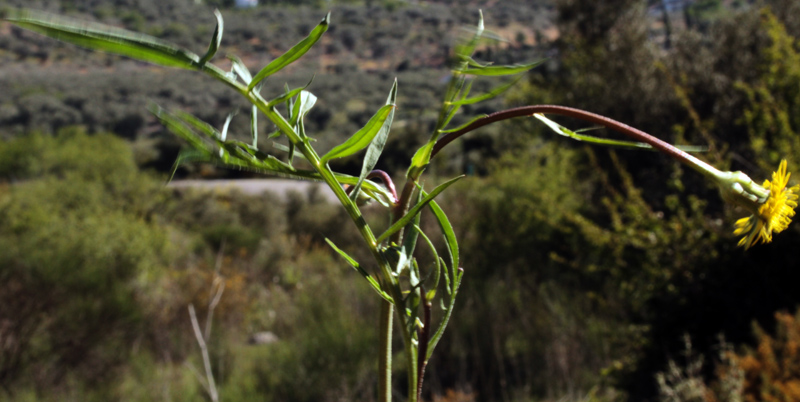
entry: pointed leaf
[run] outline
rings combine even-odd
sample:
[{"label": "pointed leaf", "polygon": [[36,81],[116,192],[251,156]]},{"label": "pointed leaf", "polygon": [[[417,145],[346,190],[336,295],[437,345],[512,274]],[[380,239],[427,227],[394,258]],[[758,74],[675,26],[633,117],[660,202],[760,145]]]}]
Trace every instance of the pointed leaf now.
[{"label": "pointed leaf", "polygon": [[258,125],[257,121],[258,115],[258,109],[256,105],[252,105],[251,110],[251,123],[250,128],[252,141],[252,147],[258,149]]},{"label": "pointed leaf", "polygon": [[293,103],[292,116],[291,124],[295,125],[304,118],[307,113],[311,110],[317,101],[317,97],[308,91],[302,90]]},{"label": "pointed leaf", "polygon": [[202,65],[206,63],[212,59],[218,50],[221,43],[223,32],[223,21],[222,16],[218,9],[215,9],[214,12],[217,22],[215,30],[212,36],[212,39],[209,45],[209,47],[205,55],[201,58],[199,63]]},{"label": "pointed leaf", "polygon": [[170,131],[182,138],[186,141],[194,148],[205,153],[211,154],[213,150],[212,146],[204,142],[201,137],[183,122],[165,111],[161,108],[157,106],[151,105],[150,110]]},{"label": "pointed leaf", "polygon": [[271,62],[258,73],[256,75],[248,86],[247,91],[252,90],[256,84],[271,75],[279,71],[299,58],[307,52],[321,37],[328,29],[330,18],[329,12],[324,19],[316,26],[308,36],[275,60]]},{"label": "pointed leaf", "polygon": [[353,268],[367,280],[375,291],[383,298],[393,304],[393,299],[386,292],[382,290],[379,283],[362,268],[358,262],[357,262],[345,252],[337,247],[333,242],[326,238],[325,240],[334,251],[335,251],[349,263]]},{"label": "pointed leaf", "polygon": [[480,39],[483,34],[484,28],[484,22],[483,17],[482,10],[479,10],[479,21],[477,27],[473,36],[467,43],[460,45],[456,47],[456,54],[462,58],[467,58],[471,56],[475,49]]},{"label": "pointed leaf", "polygon": [[376,113],[362,129],[355,133],[345,142],[335,147],[320,159],[324,163],[332,159],[345,157],[356,153],[367,147],[373,139],[381,130],[385,122],[389,117],[390,113],[395,109],[395,105],[385,105],[376,112]]},{"label": "pointed leaf", "polygon": [[444,134],[461,130],[473,123],[479,120],[486,118],[489,115],[485,114],[483,114],[475,117],[474,117],[467,122],[455,128],[451,129],[444,130],[440,130],[439,134]]},{"label": "pointed leaf", "polygon": [[481,95],[460,100],[451,102],[452,105],[465,105],[472,104],[491,99],[496,97],[506,91],[518,82],[524,75],[520,75],[509,83],[497,87],[492,90],[491,91]]},{"label": "pointed leaf", "polygon": [[153,37],[101,24],[84,22],[36,11],[23,9],[9,12],[5,19],[23,28],[31,30],[50,37],[90,49],[105,51],[164,66],[191,69],[196,69],[200,67],[198,55]]},{"label": "pointed leaf", "polygon": [[186,123],[195,129],[200,131],[207,136],[212,139],[220,139],[220,132],[216,130],[213,126],[188,113],[182,111],[178,111],[171,113],[164,111],[162,112],[170,114]]},{"label": "pointed leaf", "polygon": [[432,151],[436,141],[430,141],[417,150],[413,156],[406,176],[415,177],[419,177],[419,176],[429,164]]},{"label": "pointed leaf", "polygon": [[544,61],[535,62],[523,65],[499,66],[488,66],[480,68],[470,68],[460,71],[465,74],[480,76],[495,76],[512,75],[525,72],[543,63]]},{"label": "pointed leaf", "polygon": [[[421,214],[417,214],[407,226],[408,230],[405,234],[402,245],[398,251],[399,256],[395,272],[399,274],[402,273],[405,267],[414,260],[413,256],[416,246],[418,238],[420,233],[419,224],[421,220]],[[413,269],[411,272],[412,276],[410,280],[410,286],[417,286],[418,283],[413,275],[414,274]],[[416,201],[419,202],[421,199],[421,193],[419,193]]]},{"label": "pointed leaf", "polygon": [[249,84],[252,80],[252,76],[249,70],[238,56],[232,55],[228,56],[232,63],[232,71],[242,78],[245,84]]},{"label": "pointed leaf", "polygon": [[171,182],[178,168],[182,165],[186,163],[193,162],[205,161],[210,158],[210,154],[202,150],[192,149],[181,150],[176,159],[171,170],[171,172],[167,182]]},{"label": "pointed leaf", "polygon": [[441,208],[435,201],[431,201],[429,205],[430,208],[436,218],[445,239],[450,257],[451,265],[454,277],[456,271],[459,266],[459,248],[455,233],[452,226],[444,212]]},{"label": "pointed leaf", "polygon": [[289,91],[288,85],[285,86],[285,92],[281,95],[273,99],[268,102],[268,106],[274,106],[286,101],[290,111],[291,111],[294,103],[292,100],[296,95],[307,88],[313,81],[314,77],[312,76],[311,80],[307,84],[302,87],[296,88]]},{"label": "pointed leaf", "polygon": [[[227,136],[228,131],[233,117],[234,117],[236,113],[232,112],[227,115],[225,123],[224,122],[220,135],[219,133],[219,138],[221,141],[225,141]],[[225,152],[224,148],[220,147],[219,154],[220,158],[225,156]]]},{"label": "pointed leaf", "polygon": [[[369,173],[374,169],[381,154],[388,138],[394,115],[396,109],[392,109],[378,132],[370,143],[363,161],[361,173],[358,181],[351,194],[353,201],[357,197],[363,182]],[[385,105],[396,105],[397,89],[397,80],[396,77]]]},{"label": "pointed leaf", "polygon": [[425,240],[429,247],[434,257],[435,263],[436,261],[436,266],[428,276],[431,274],[434,274],[433,283],[430,287],[429,285],[429,290],[426,294],[425,297],[428,302],[432,301],[435,296],[438,286],[441,272],[443,268],[442,260],[439,256],[437,251],[435,247],[429,238],[422,230],[417,227],[416,229],[421,237]]},{"label": "pointed leaf", "polygon": [[486,67],[491,65],[494,63],[480,63],[475,60],[471,57],[465,57],[464,59],[467,63],[468,66],[480,68]]},{"label": "pointed leaf", "polygon": [[406,226],[424,207],[445,189],[465,176],[462,175],[452,179],[438,186],[413,207],[402,218],[398,220],[377,239],[377,244],[385,240],[394,233]]},{"label": "pointed leaf", "polygon": [[461,274],[455,278],[455,282],[453,284],[453,288],[448,305],[445,309],[445,314],[440,323],[436,331],[430,339],[426,359],[429,359],[442,336],[452,314],[454,307],[459,287],[460,289],[461,278]]},{"label": "pointed leaf", "polygon": [[[587,142],[602,145],[624,148],[635,148],[651,150],[655,150],[652,146],[646,143],[622,140],[607,139],[588,135],[580,134],[565,127],[549,119],[541,114],[534,114],[534,117],[545,123],[548,127],[558,134],[579,141]],[[707,151],[707,147],[686,145],[675,145],[675,147],[686,152],[703,152]]]}]

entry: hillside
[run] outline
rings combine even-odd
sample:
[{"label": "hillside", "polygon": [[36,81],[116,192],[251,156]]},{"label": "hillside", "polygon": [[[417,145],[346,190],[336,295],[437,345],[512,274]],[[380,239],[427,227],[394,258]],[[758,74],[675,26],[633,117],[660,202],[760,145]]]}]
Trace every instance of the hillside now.
[{"label": "hillside", "polygon": [[[447,66],[451,45],[476,23],[478,9],[482,6],[488,30],[495,30],[498,42],[485,44],[482,56],[500,62],[523,62],[542,58],[542,41],[553,35],[553,7],[546,2],[475,2],[466,6],[450,2],[423,2],[411,4],[361,6],[332,4],[332,25],[322,41],[301,61],[267,83],[264,94],[281,92],[285,82],[294,87],[315,79],[309,89],[320,98],[306,123],[324,147],[338,143],[362,126],[382,101],[395,76],[400,80],[398,126],[415,131],[411,142],[424,133],[434,117],[420,112],[438,104],[448,72]],[[0,23],[0,87],[0,131],[5,138],[32,130],[55,132],[62,127],[81,124],[90,132],[110,131],[137,142],[141,163],[167,169],[179,145],[171,135],[165,133],[145,109],[149,102],[189,111],[220,127],[228,113],[247,108],[235,94],[195,74],[155,67],[109,55],[85,51]],[[36,7],[81,19],[98,21],[149,34],[200,53],[206,46],[215,24],[210,6],[186,2],[131,1],[114,2],[80,1],[33,2],[13,1],[9,4]],[[325,13],[325,8],[280,4],[244,10],[224,8],[225,28],[220,54],[236,54],[255,72],[305,36]],[[248,118],[234,119],[232,133],[247,133]],[[231,64],[220,55],[213,61],[225,69]]]}]

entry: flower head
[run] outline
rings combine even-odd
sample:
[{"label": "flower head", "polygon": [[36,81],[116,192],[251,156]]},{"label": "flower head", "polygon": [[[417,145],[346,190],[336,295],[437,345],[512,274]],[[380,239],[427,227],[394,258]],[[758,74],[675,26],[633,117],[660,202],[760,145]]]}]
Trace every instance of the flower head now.
[{"label": "flower head", "polygon": [[767,243],[771,241],[773,232],[778,233],[786,229],[795,213],[794,208],[797,208],[798,193],[800,193],[800,186],[787,187],[791,175],[787,171],[787,164],[784,159],[772,176],[772,181],[765,180],[763,188],[769,191],[769,195],[758,208],[757,213],[737,221],[734,235],[746,235],[739,241],[738,245],[748,248],[760,241]]}]

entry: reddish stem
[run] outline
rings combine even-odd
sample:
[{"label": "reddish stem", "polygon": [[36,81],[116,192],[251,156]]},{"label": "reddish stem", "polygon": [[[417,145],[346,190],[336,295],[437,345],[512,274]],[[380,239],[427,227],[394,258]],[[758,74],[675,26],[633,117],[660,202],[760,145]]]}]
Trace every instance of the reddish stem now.
[{"label": "reddish stem", "polygon": [[[366,177],[366,179],[370,179],[376,177],[380,178],[389,190],[393,197],[391,201],[393,205],[397,205],[398,199],[395,186],[391,178],[385,171],[379,170],[372,170]],[[350,195],[354,187],[346,184],[345,183],[344,188],[346,194]]]},{"label": "reddish stem", "polygon": [[687,153],[647,133],[607,117],[575,108],[553,105],[533,105],[509,109],[493,113],[468,125],[460,130],[448,133],[440,138],[434,146],[431,156],[435,155],[445,146],[462,135],[481,127],[496,122],[513,118],[531,116],[538,113],[545,114],[553,114],[565,116],[601,125],[612,130],[616,131],[648,144],[657,149],[680,161],[685,161],[690,158]]},{"label": "reddish stem", "polygon": [[375,169],[371,171],[366,177],[368,179],[375,177],[377,177],[381,179],[391,193],[393,197],[392,203],[397,204],[398,198],[395,186],[390,176],[384,171]]}]

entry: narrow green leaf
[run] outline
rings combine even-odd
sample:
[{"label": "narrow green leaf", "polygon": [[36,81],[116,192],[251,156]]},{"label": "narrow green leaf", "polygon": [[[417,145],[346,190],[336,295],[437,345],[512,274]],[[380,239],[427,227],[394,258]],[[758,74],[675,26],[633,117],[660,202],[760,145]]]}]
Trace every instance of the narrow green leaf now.
[{"label": "narrow green leaf", "polygon": [[334,251],[335,251],[349,263],[353,268],[367,280],[375,291],[382,297],[391,303],[393,303],[393,299],[386,292],[382,290],[378,282],[363,269],[358,262],[357,262],[345,252],[337,247],[332,241],[327,238],[325,240]]},{"label": "narrow green leaf", "polygon": [[465,57],[464,60],[466,61],[467,65],[472,67],[481,68],[487,67],[493,64],[494,63],[482,63],[478,62],[471,57]]},{"label": "narrow green leaf", "polygon": [[459,266],[459,248],[456,236],[452,226],[443,210],[435,201],[431,201],[429,205],[430,208],[436,218],[444,237],[448,250],[450,258],[452,270],[453,270],[453,276]]},{"label": "narrow green leaf", "polygon": [[183,122],[156,105],[150,105],[150,110],[170,131],[182,138],[186,141],[194,148],[205,153],[211,154],[213,150],[210,144],[205,143],[202,138]]},{"label": "narrow green leaf", "polygon": [[527,71],[543,63],[545,61],[539,61],[522,65],[500,66],[488,66],[480,68],[470,68],[460,71],[465,74],[480,76],[498,76],[519,74]]},{"label": "narrow green leaf", "polygon": [[[384,207],[389,208],[393,207],[396,201],[387,195],[388,191],[381,186],[373,183],[366,179],[362,184],[361,191],[362,194],[377,202]],[[376,187],[381,188],[381,191],[375,191],[363,184],[365,183],[369,183]]]},{"label": "narrow green leaf", "polygon": [[171,182],[178,168],[185,163],[205,161],[209,159],[210,155],[202,150],[192,149],[185,149],[180,152],[174,163],[169,177],[167,182]]},{"label": "narrow green leaf", "polygon": [[351,257],[345,252],[337,247],[330,239],[326,238],[324,239],[334,251],[335,251],[342,257],[358,272],[365,277],[370,276],[360,265],[360,264]]},{"label": "narrow green leaf", "polygon": [[212,59],[218,50],[220,46],[222,38],[223,32],[223,19],[221,14],[218,9],[215,9],[214,12],[217,22],[215,30],[212,36],[212,39],[209,45],[209,47],[205,55],[201,58],[199,63],[202,65],[206,63]]},{"label": "narrow green leaf", "polygon": [[[363,161],[361,173],[358,181],[351,194],[351,198],[354,202],[360,191],[363,182],[368,174],[373,170],[377,163],[382,152],[389,135],[390,130],[393,120],[395,110],[393,108],[368,147]],[[397,80],[396,77],[385,105],[396,105],[397,89]]]},{"label": "narrow green leaf", "polygon": [[509,89],[519,81],[524,75],[520,75],[510,82],[506,84],[499,86],[488,92],[484,94],[456,101],[451,103],[453,105],[465,105],[472,104],[487,100],[494,98],[503,93]]},{"label": "narrow green leaf", "polygon": [[164,111],[162,113],[168,113],[186,123],[195,129],[200,131],[207,136],[212,139],[218,139],[221,137],[220,132],[216,130],[213,126],[188,113],[182,111],[178,111],[171,113]]},{"label": "narrow green leaf", "polygon": [[[436,249],[429,237],[417,226],[419,225],[415,223],[415,228],[418,233],[425,241],[428,245],[433,255],[434,259],[436,263],[436,268],[427,276],[434,275],[433,284],[428,288],[430,289],[425,296],[427,301],[431,301],[435,296],[438,286],[440,278],[440,274],[443,267],[441,263],[441,258],[440,258]],[[416,215],[421,217],[421,214]]]},{"label": "narrow green leaf", "polygon": [[479,10],[479,21],[477,27],[473,36],[467,43],[460,45],[456,46],[456,54],[463,59],[470,58],[476,47],[480,39],[483,34],[484,28],[484,22],[483,17],[482,10]]},{"label": "narrow green leaf", "polygon": [[442,336],[448,324],[453,311],[458,291],[461,281],[461,274],[455,278],[456,280],[453,284],[453,288],[448,305],[445,310],[445,314],[436,331],[430,339],[426,359],[429,359]]},{"label": "narrow green leaf", "polygon": [[[236,114],[236,112],[232,112],[227,115],[226,120],[219,135],[219,139],[224,142],[226,139],[227,135],[232,119]],[[220,158],[225,156],[225,151],[223,147],[220,147],[219,154]]]},{"label": "narrow green leaf", "polygon": [[258,148],[258,125],[257,121],[258,115],[258,107],[254,104],[251,108],[251,121],[250,128],[252,141],[252,147],[256,149]]},{"label": "narrow green leaf", "polygon": [[275,98],[270,100],[267,105],[268,107],[272,107],[279,104],[283,102],[287,102],[288,109],[291,111],[293,107],[294,102],[292,100],[295,96],[308,87],[313,81],[314,77],[312,76],[311,80],[307,84],[302,87],[297,88],[289,90],[288,85],[285,86],[285,92],[281,95]]},{"label": "narrow green leaf", "polygon": [[[279,150],[290,154],[294,153],[294,147],[292,147],[277,143],[273,142],[273,147]],[[304,155],[301,154],[297,154],[293,155],[305,160],[306,159]],[[292,145],[291,142],[290,145]]]},{"label": "narrow green leaf", "polygon": [[435,144],[435,141],[430,141],[421,147],[417,150],[412,158],[407,174],[407,176],[414,177],[418,177],[424,170],[428,165],[430,161],[432,150]]},{"label": "narrow green leaf", "polygon": [[307,140],[304,128],[304,117],[316,103],[317,97],[308,91],[302,90],[294,102],[290,120],[289,122],[296,130],[301,139]]},{"label": "narrow green leaf", "polygon": [[440,134],[444,134],[461,130],[465,128],[471,124],[488,116],[489,115],[483,114],[475,117],[474,117],[467,122],[463,124],[462,125],[452,129],[442,130],[441,129]]},{"label": "narrow green leaf", "polygon": [[[405,259],[407,261],[412,261],[413,256],[420,233],[419,225],[421,221],[421,214],[417,214],[407,226],[407,230],[404,236],[401,251],[401,259]],[[421,191],[417,196],[416,203],[420,202],[422,198]]]},{"label": "narrow green leaf", "polygon": [[[292,92],[289,88],[288,83],[284,83],[284,95],[288,95],[285,99],[287,108],[287,112],[289,115],[291,121],[292,117],[292,114],[294,102],[294,96],[305,88],[300,89],[300,91],[297,91],[293,94],[290,93]],[[312,79],[313,81],[313,77],[312,75]]]},{"label": "narrow green leaf", "polygon": [[450,275],[446,271],[447,266],[443,259],[442,260],[440,256],[440,263],[442,267],[445,271],[444,273],[445,283],[445,289],[448,295],[452,294]]},{"label": "narrow green leaf", "polygon": [[404,227],[431,201],[445,189],[465,176],[462,175],[452,179],[438,186],[407,212],[402,218],[398,220],[377,239],[377,244],[385,240],[390,236]]},{"label": "narrow green leaf", "polygon": [[228,55],[228,57],[232,63],[232,71],[242,78],[242,79],[245,84],[249,84],[252,80],[252,76],[248,68],[244,64],[242,60],[238,56],[232,55]]},{"label": "narrow green leaf", "polygon": [[[608,146],[624,148],[634,148],[650,150],[655,150],[652,146],[646,143],[622,140],[609,139],[586,135],[573,131],[549,119],[541,114],[534,114],[534,117],[545,123],[548,127],[558,134],[579,141]],[[686,152],[703,152],[707,151],[707,147],[686,145],[676,145],[674,146]]]},{"label": "narrow green leaf", "polygon": [[183,112],[177,112],[175,116],[160,109],[156,115],[174,132],[184,138],[191,133],[197,142],[190,142],[194,147],[203,146],[203,150],[210,152],[210,146],[202,142],[199,137],[188,127],[193,127],[202,132],[215,142],[219,149],[219,162],[241,169],[246,169],[274,174],[281,174],[292,173],[295,169],[291,166],[270,155],[260,151],[251,145],[237,140],[226,140],[228,128],[234,113],[228,115],[221,133],[208,124],[190,114]]},{"label": "narrow green leaf", "polygon": [[5,19],[23,28],[66,42],[90,49],[105,51],[164,66],[191,69],[197,69],[201,66],[199,56],[189,51],[181,49],[176,46],[153,37],[101,24],[79,21],[32,10],[23,9],[9,12]]},{"label": "narrow green leaf", "polygon": [[385,105],[379,109],[364,127],[355,133],[345,142],[335,147],[320,159],[324,163],[332,159],[340,158],[352,155],[367,147],[373,139],[382,129],[391,112],[395,109],[396,105]]},{"label": "narrow green leaf", "polygon": [[324,19],[316,26],[308,36],[275,60],[271,62],[260,71],[256,75],[248,86],[247,91],[252,90],[258,82],[279,71],[299,58],[307,52],[321,37],[327,31],[330,20],[330,13],[328,13]]}]

